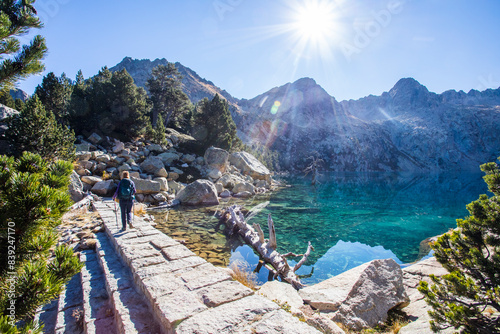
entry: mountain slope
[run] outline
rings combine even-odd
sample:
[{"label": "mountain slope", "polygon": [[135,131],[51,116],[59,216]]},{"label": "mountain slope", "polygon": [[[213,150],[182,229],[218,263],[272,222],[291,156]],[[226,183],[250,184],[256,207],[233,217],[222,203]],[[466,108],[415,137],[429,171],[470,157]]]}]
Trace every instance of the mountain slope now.
[{"label": "mountain slope", "polygon": [[[315,151],[319,152],[329,169],[343,171],[419,171],[461,170],[478,171],[479,164],[495,160],[500,154],[500,89],[481,92],[473,91],[467,93],[450,91],[436,95],[412,78],[400,79],[390,91],[378,96],[370,96],[357,100],[337,102],[311,79],[301,79],[293,83],[275,88],[253,99],[240,101],[243,118],[238,124],[240,131],[247,135],[244,139],[248,142],[258,142],[280,152],[286,167],[304,168],[308,157]],[[280,101],[280,110],[274,114],[269,111],[271,101]]]},{"label": "mountain slope", "polygon": [[[272,89],[250,100],[238,100],[180,63],[175,63],[183,77],[183,89],[194,103],[206,97],[210,99],[217,93],[227,99],[241,139],[248,144],[256,143],[280,152],[282,167],[300,169],[305,167],[308,159],[316,150],[325,161],[326,169],[342,171],[404,171],[421,172],[451,170],[477,171],[480,164],[495,160],[500,154],[500,89],[489,89],[482,92],[474,90],[467,92],[450,90],[441,94],[433,93],[413,78],[403,78],[396,83],[393,88],[379,96],[372,95],[360,99],[338,102],[311,78],[304,78]],[[137,85],[144,87],[152,69],[156,66],[167,63],[166,59],[146,60],[137,60],[127,57],[110,70],[115,71],[125,68],[134,79]]]},{"label": "mountain slope", "polygon": [[[200,77],[197,73],[177,62],[174,64],[183,77],[182,82],[183,90],[187,95],[193,104],[205,98],[212,99],[216,93],[220,95],[226,99],[234,111],[237,110],[237,99],[233,98],[230,94],[216,86],[211,82]],[[146,89],[146,83],[150,76],[152,69],[160,65],[166,65],[169,63],[165,58],[152,60],[146,59],[139,60],[126,57],[119,63],[109,69],[113,72],[125,69],[132,77],[136,85]]]}]

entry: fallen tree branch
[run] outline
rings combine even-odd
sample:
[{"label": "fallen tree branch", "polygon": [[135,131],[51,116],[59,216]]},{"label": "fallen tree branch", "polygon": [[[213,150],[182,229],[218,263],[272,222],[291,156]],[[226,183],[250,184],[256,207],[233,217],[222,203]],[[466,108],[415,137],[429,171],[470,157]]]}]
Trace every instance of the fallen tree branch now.
[{"label": "fallen tree branch", "polygon": [[[268,217],[268,222],[270,234],[269,241],[265,242],[263,233],[259,225],[254,223],[255,229],[247,224],[241,211],[241,207],[237,205],[233,205],[223,211],[220,218],[220,222],[226,224],[229,235],[237,234],[260,255],[261,260],[266,263],[266,268],[268,268],[274,277],[280,276],[281,279],[291,284],[297,290],[304,287],[300,280],[295,273],[305,261],[313,248],[310,242],[307,250],[303,257],[296,266],[292,269],[288,264],[285,256],[283,255],[276,251],[276,237],[274,225],[270,214]],[[288,253],[286,256],[291,256],[296,254]]]},{"label": "fallen tree branch", "polygon": [[306,252],[303,256],[301,260],[294,266],[293,271],[295,272],[305,263],[307,259],[310,254],[311,250],[315,250],[314,249],[312,246],[310,240],[308,243],[308,247]]}]

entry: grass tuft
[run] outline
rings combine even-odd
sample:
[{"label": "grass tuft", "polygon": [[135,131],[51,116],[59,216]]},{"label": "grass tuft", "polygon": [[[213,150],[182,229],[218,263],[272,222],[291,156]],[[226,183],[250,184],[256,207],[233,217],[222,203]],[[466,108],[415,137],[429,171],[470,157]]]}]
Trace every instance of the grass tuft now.
[{"label": "grass tuft", "polygon": [[241,283],[251,289],[256,290],[258,286],[257,277],[255,273],[251,271],[248,263],[241,261],[235,261],[229,266],[232,271],[231,275],[233,279]]}]

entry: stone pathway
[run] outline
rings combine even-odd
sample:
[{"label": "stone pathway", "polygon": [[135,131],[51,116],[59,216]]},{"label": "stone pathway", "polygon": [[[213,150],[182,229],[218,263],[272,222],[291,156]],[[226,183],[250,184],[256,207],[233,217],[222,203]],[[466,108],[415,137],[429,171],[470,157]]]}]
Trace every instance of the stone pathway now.
[{"label": "stone pathway", "polygon": [[134,217],[134,228],[121,232],[116,222],[115,205],[109,198],[93,204],[104,222],[105,232],[97,233],[96,250],[81,251],[81,258],[86,264],[82,272],[73,278],[59,300],[49,305],[38,315],[46,324],[45,333],[275,333],[319,333],[318,331],[282,309],[275,303],[259,295],[254,294],[252,290],[233,280],[227,270],[216,267],[197,256],[183,245],[159,231],[139,217]]}]

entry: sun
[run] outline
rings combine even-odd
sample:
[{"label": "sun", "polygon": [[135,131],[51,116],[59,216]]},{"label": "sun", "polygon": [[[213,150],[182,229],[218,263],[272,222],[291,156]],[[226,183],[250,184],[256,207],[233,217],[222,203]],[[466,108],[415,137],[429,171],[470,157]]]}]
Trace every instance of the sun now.
[{"label": "sun", "polygon": [[327,43],[336,35],[336,20],[335,1],[317,0],[307,0],[302,3],[297,3],[294,9],[292,27],[298,37],[302,42],[315,43]]}]

